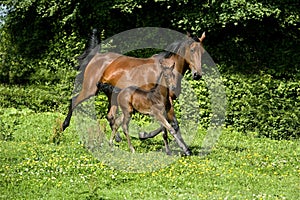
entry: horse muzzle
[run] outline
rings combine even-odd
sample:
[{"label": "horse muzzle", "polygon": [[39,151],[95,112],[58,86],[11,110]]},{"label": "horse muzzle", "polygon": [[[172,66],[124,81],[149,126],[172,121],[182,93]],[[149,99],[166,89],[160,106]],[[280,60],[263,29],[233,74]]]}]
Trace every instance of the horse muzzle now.
[{"label": "horse muzzle", "polygon": [[171,86],[170,85],[169,90],[174,91],[176,90],[176,86]]},{"label": "horse muzzle", "polygon": [[193,74],[193,80],[200,80],[202,78],[202,74],[200,74],[196,72],[194,73]]}]

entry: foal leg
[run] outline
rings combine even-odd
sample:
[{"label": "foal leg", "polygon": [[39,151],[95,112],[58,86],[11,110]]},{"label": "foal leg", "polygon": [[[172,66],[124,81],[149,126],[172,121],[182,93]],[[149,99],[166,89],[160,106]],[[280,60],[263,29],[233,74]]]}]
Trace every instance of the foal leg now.
[{"label": "foal leg", "polygon": [[[179,128],[178,122],[177,119],[175,115],[174,109],[171,98],[170,100],[170,108],[167,113],[167,118],[169,122],[171,122],[172,127],[176,130],[180,129]],[[139,135],[139,139],[142,140],[143,140],[155,137],[156,136],[161,132],[163,131],[163,127],[159,127],[159,128],[149,133],[145,132],[140,132]]]},{"label": "foal leg", "polygon": [[135,150],[131,143],[129,134],[128,127],[130,119],[131,118],[129,113],[125,112],[125,114],[123,110],[124,115],[123,122],[122,126],[124,134],[125,134],[127,139],[128,145],[132,153],[136,152],[135,151]]},{"label": "foal leg", "polygon": [[112,148],[113,144],[113,141],[115,138],[116,133],[118,129],[122,123],[124,118],[124,115],[123,114],[115,120],[115,124],[114,124],[111,136],[109,143],[111,146]]},{"label": "foal leg", "polygon": [[164,128],[160,127],[159,128],[149,133],[145,132],[140,132],[139,135],[139,139],[142,140],[143,140],[155,137],[156,136],[161,132],[164,130],[162,129]]},{"label": "foal leg", "polygon": [[178,132],[177,130],[175,134],[173,134],[173,135],[177,143],[187,156],[191,155],[191,153],[189,149],[183,139],[181,135],[180,130],[178,130]]},{"label": "foal leg", "polygon": [[156,119],[162,123],[166,129],[168,129],[170,132],[174,137],[177,143],[184,152],[187,155],[191,155],[191,153],[186,144],[181,136],[180,131],[178,128],[177,132],[169,123],[166,119],[161,112],[162,111],[157,111],[153,114],[155,114]]},{"label": "foal leg", "polygon": [[169,147],[168,139],[167,130],[166,128],[163,128],[164,133],[163,134],[163,138],[166,150],[167,155],[171,155],[171,151]]},{"label": "foal leg", "polygon": [[[117,99],[117,95],[119,94],[113,93],[109,93],[111,94],[107,94],[109,103],[108,108],[108,110],[107,119],[112,130],[114,126],[117,113],[118,108]],[[120,134],[117,132],[115,136],[115,140],[116,142],[120,142],[122,140]]]}]

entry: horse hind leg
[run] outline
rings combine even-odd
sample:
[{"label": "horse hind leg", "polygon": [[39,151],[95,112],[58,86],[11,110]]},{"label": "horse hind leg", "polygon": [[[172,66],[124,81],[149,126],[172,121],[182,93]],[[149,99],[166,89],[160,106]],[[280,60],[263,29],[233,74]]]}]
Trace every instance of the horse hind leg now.
[{"label": "horse hind leg", "polygon": [[63,131],[69,126],[72,115],[73,110],[72,109],[72,98],[70,101],[68,113],[63,123],[62,122],[61,130]]},{"label": "horse hind leg", "polygon": [[69,126],[72,115],[74,110],[78,105],[92,96],[94,96],[97,92],[98,90],[96,84],[94,85],[96,86],[89,88],[91,89],[82,89],[79,94],[74,97],[70,100],[69,110],[67,116],[64,121],[62,125],[62,131],[63,131]]}]

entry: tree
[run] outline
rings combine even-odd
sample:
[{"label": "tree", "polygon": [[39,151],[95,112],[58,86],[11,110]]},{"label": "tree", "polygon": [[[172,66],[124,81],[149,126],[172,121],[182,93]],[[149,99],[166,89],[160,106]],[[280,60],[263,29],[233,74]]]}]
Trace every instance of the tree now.
[{"label": "tree", "polygon": [[[195,0],[172,0],[168,1],[152,0],[118,0],[114,1],[70,0],[7,0],[2,3],[8,10],[4,25],[1,29],[0,50],[2,62],[0,72],[1,82],[12,83],[33,83],[38,80],[45,82],[50,77],[50,83],[56,82],[61,79],[57,74],[63,69],[70,69],[70,65],[76,65],[75,57],[83,51],[85,41],[93,28],[98,28],[102,33],[102,37],[106,38],[122,31],[137,27],[152,26],[169,28],[183,32],[188,30],[195,34],[207,31],[206,48],[212,55],[216,62],[221,64],[224,71],[230,70],[236,72],[256,73],[262,70],[267,71],[277,77],[300,77],[299,57],[299,0],[276,0],[272,1],[262,0],[232,0],[220,1],[210,0],[203,2]],[[52,73],[56,74],[54,79]]]}]

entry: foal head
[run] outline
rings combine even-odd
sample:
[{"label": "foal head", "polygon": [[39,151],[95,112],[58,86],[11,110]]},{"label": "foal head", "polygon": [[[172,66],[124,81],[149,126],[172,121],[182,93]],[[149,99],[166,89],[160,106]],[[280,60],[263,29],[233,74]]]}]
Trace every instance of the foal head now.
[{"label": "foal head", "polygon": [[164,58],[166,59],[161,59],[160,62],[162,70],[162,75],[164,78],[166,82],[166,86],[170,89],[168,90],[174,91],[176,88],[176,82],[175,73],[174,75],[173,71],[175,64],[175,63],[172,59],[168,59]]}]

